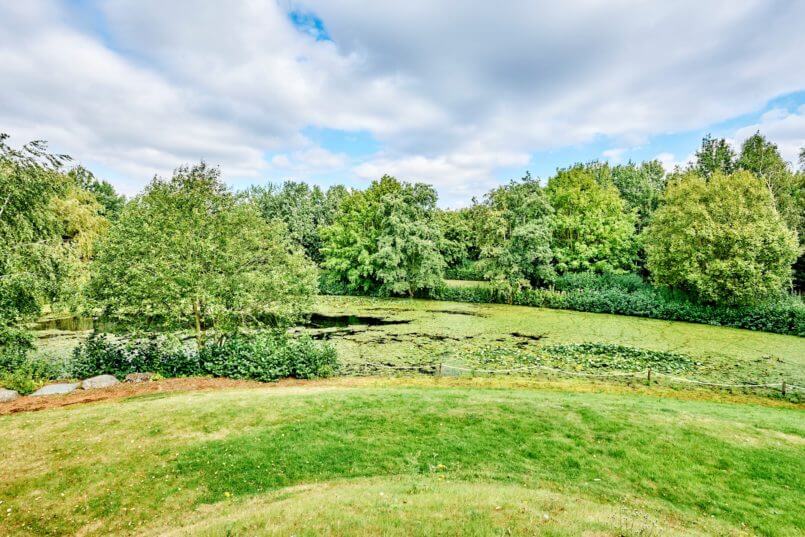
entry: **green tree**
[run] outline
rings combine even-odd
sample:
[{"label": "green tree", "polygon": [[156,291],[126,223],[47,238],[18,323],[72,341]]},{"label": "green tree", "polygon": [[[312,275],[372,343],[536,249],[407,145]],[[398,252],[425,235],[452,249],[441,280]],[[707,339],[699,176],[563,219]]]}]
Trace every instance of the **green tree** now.
[{"label": "green tree", "polygon": [[552,266],[553,254],[551,248],[553,211],[539,183],[528,174],[521,180],[495,189],[487,194],[481,218],[479,241],[481,247],[480,266],[486,278],[497,291],[511,300],[513,294],[521,289],[552,280],[554,275]]},{"label": "green tree", "polygon": [[265,319],[280,325],[296,320],[308,309],[317,281],[315,269],[299,248],[292,244],[284,224],[264,221],[255,206],[230,193],[220,179],[220,171],[203,163],[190,167],[178,168],[171,179],[155,178],[142,194],[130,201],[97,249],[89,292],[105,315],[121,327],[146,330],[193,330],[199,347],[205,344],[207,331],[211,330],[221,338],[245,326]]},{"label": "green tree", "polygon": [[454,269],[464,266],[478,259],[478,242],[472,219],[472,209],[461,209],[457,210],[436,210],[435,219],[441,231],[442,239],[439,249],[448,269]]},{"label": "green tree", "polygon": [[67,175],[76,183],[78,187],[91,193],[95,198],[101,207],[100,214],[108,219],[113,220],[117,218],[125,204],[125,197],[118,194],[110,183],[104,180],[98,180],[91,171],[79,165],[70,170]]},{"label": "green tree", "polygon": [[725,139],[717,139],[708,134],[703,138],[701,147],[696,153],[696,162],[692,165],[691,170],[696,171],[699,176],[708,179],[714,174],[718,172],[728,174],[732,172],[735,168],[735,153]]},{"label": "green tree", "polygon": [[593,271],[606,273],[628,271],[634,268],[637,249],[635,233],[636,213],[626,209],[624,202],[615,186],[611,184],[602,184],[596,180],[595,175],[583,165],[577,165],[568,169],[561,170],[549,180],[546,192],[550,203],[554,210],[552,249],[556,261],[555,265],[558,272]]},{"label": "green tree", "polygon": [[805,240],[802,236],[805,232],[803,219],[802,192],[805,187],[801,177],[790,170],[788,164],[781,156],[776,145],[757,132],[743,143],[736,167],[751,172],[763,181],[770,193],[778,210],[789,228],[798,232],[801,240]]},{"label": "green tree", "polygon": [[48,154],[45,142],[33,142],[18,150],[7,145],[8,135],[0,134],[0,326],[18,325],[39,315],[42,305],[57,294],[60,279],[58,275],[63,271],[66,250],[62,237],[62,224],[53,209],[54,199],[67,193],[69,183],[60,171],[68,156]]},{"label": "green tree", "polygon": [[791,265],[796,258],[797,246],[794,232],[787,229],[775,207],[769,191],[759,179],[745,170],[728,175],[717,172],[708,181],[691,171],[674,179],[667,189],[661,207],[655,212],[650,225],[645,231],[645,244],[648,268],[655,283],[688,291],[703,301],[720,304],[743,305],[757,303],[779,295],[791,282]]},{"label": "green tree", "polygon": [[312,187],[302,182],[287,181],[281,185],[270,184],[265,187],[255,187],[247,191],[247,195],[257,206],[266,220],[279,220],[285,223],[292,239],[304,248],[309,258],[317,262],[322,262],[321,248],[322,242],[320,234],[322,228],[331,224],[341,199],[346,194],[346,189],[339,185],[332,187],[325,193],[317,186]]},{"label": "green tree", "polygon": [[611,176],[613,182],[626,204],[627,210],[636,210],[637,218],[636,225],[638,232],[646,226],[651,215],[657,207],[666,183],[666,175],[661,163],[656,160],[644,162],[639,165],[631,162],[613,167]]},{"label": "green tree", "polygon": [[419,183],[413,184],[401,182],[387,175],[372,183],[368,190],[351,192],[341,202],[333,224],[323,230],[324,245],[322,251],[325,259],[323,264],[332,283],[346,286],[349,291],[390,295],[413,295],[419,290],[436,288],[442,281],[444,264],[439,248],[442,238],[434,217],[437,194],[431,186]]}]

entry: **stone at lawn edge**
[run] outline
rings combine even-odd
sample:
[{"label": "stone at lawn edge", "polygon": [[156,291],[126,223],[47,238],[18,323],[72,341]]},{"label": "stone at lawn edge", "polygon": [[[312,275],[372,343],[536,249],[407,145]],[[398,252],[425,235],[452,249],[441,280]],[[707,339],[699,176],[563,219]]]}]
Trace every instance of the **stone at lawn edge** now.
[{"label": "stone at lawn edge", "polygon": [[80,383],[57,383],[44,386],[30,395],[33,396],[60,395],[70,393],[76,390],[80,385]]},{"label": "stone at lawn edge", "polygon": [[146,382],[153,380],[154,374],[152,373],[130,373],[132,374],[127,374],[125,378],[125,382],[131,382],[135,383]]},{"label": "stone at lawn edge", "polygon": [[110,375],[100,375],[94,377],[83,380],[81,387],[86,390],[91,389],[105,388],[110,387],[118,383],[118,380],[114,376]]},{"label": "stone at lawn edge", "polygon": [[20,397],[19,393],[13,390],[5,389],[0,389],[0,403],[12,401]]}]

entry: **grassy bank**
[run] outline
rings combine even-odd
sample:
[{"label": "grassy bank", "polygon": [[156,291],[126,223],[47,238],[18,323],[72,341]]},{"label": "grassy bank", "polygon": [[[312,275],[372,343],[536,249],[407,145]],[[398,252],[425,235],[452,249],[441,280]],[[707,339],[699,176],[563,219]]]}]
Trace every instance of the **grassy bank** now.
[{"label": "grassy bank", "polygon": [[408,386],[398,381],[348,388],[331,385],[154,395],[114,402],[0,417],[0,447],[5,457],[0,473],[1,533],[20,535],[82,533],[88,535],[131,532],[253,535],[332,534],[528,533],[541,529],[552,535],[577,535],[586,531],[607,535],[638,534],[640,527],[680,534],[698,533],[792,535],[805,529],[805,518],[796,492],[804,487],[805,461],[801,455],[805,432],[801,409],[661,399],[655,397],[515,389],[499,383],[496,390],[464,386],[456,379],[449,388],[419,381]]}]

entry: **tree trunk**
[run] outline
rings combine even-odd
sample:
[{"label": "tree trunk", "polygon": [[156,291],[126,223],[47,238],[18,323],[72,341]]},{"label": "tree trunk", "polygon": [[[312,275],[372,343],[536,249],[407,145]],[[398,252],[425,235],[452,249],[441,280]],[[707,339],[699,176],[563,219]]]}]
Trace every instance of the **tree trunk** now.
[{"label": "tree trunk", "polygon": [[204,333],[202,329],[200,305],[198,300],[193,300],[193,311],[195,323],[197,346],[199,350],[203,347],[204,343]]}]

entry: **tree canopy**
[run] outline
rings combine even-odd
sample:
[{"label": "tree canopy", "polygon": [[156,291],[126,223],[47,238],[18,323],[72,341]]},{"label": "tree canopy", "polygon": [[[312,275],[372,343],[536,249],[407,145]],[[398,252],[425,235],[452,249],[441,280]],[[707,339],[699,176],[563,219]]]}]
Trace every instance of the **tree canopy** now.
[{"label": "tree canopy", "polygon": [[753,304],[778,295],[791,283],[791,265],[796,258],[797,248],[795,233],[787,228],[775,207],[771,194],[762,181],[747,171],[740,171],[729,175],[717,172],[707,180],[691,171],[674,179],[668,186],[661,206],[655,213],[645,235],[648,268],[655,283],[689,291],[702,301],[738,305]]},{"label": "tree canopy", "polygon": [[615,185],[598,182],[593,172],[582,164],[560,171],[549,180],[546,191],[548,199],[555,212],[553,219],[553,251],[556,261],[555,265],[558,272],[579,271],[616,272],[628,271],[634,267],[637,248],[635,237],[636,213],[627,209]]},{"label": "tree canopy", "polygon": [[520,181],[494,189],[487,196],[483,206],[484,210],[479,212],[480,267],[486,277],[497,291],[509,296],[520,289],[551,281],[554,274],[552,265],[553,253],[551,247],[553,228],[552,216],[554,212],[538,182],[528,175]]},{"label": "tree canopy", "polygon": [[98,247],[90,289],[92,296],[108,318],[125,327],[154,330],[194,330],[199,346],[204,344],[209,329],[220,335],[231,333],[248,324],[266,320],[276,323],[290,322],[305,312],[316,289],[316,273],[312,264],[289,238],[284,223],[265,221],[255,206],[239,199],[221,183],[219,170],[202,164],[178,168],[171,179],[154,178],[142,194],[129,202]]},{"label": "tree canopy", "polygon": [[419,183],[414,184],[401,182],[390,176],[384,176],[364,191],[351,191],[341,202],[333,224],[323,229],[324,245],[322,249],[324,257],[323,267],[328,271],[328,276],[334,283],[346,286],[350,291],[373,292],[388,295],[413,295],[418,291],[437,287],[443,279],[444,261],[439,252],[442,236],[435,220],[436,193],[432,186]]}]

